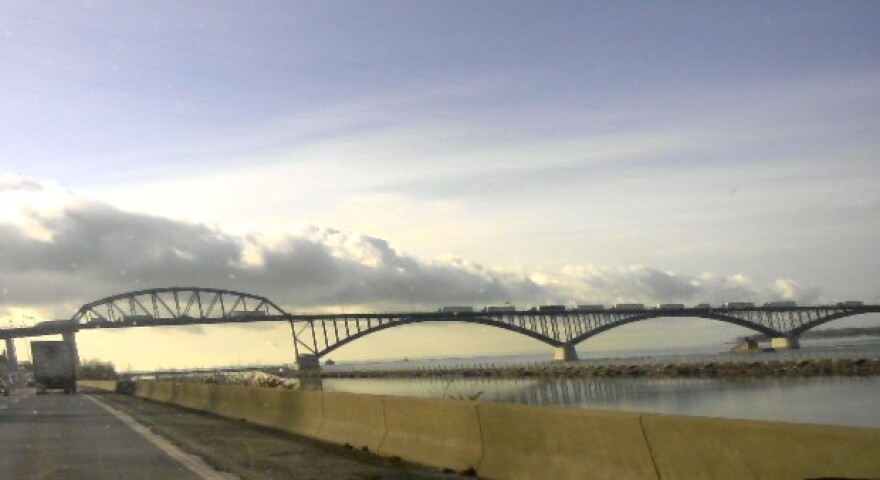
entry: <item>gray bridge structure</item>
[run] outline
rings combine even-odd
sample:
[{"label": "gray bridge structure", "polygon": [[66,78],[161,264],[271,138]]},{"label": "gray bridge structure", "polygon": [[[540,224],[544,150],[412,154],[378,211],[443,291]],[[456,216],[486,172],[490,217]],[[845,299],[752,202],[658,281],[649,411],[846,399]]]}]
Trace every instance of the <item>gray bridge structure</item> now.
[{"label": "gray bridge structure", "polygon": [[193,287],[166,287],[122,293],[85,304],[69,319],[42,322],[30,327],[0,329],[0,338],[5,338],[10,361],[15,361],[13,338],[60,334],[75,346],[75,334],[80,331],[94,329],[267,322],[288,322],[292,332],[294,352],[300,369],[317,369],[320,358],[365,336],[391,328],[426,322],[460,322],[490,326],[527,336],[555,348],[555,358],[559,360],[577,360],[575,346],[608,330],[636,322],[659,318],[684,317],[703,318],[737,325],[768,336],[774,349],[797,348],[799,336],[808,330],[835,320],[861,314],[880,313],[880,305],[866,305],[856,302],[811,306],[734,304],[718,307],[702,305],[696,307],[666,306],[662,308],[626,307],[615,308],[551,309],[534,308],[527,310],[500,309],[417,312],[297,314],[287,312],[265,297],[231,290]]}]

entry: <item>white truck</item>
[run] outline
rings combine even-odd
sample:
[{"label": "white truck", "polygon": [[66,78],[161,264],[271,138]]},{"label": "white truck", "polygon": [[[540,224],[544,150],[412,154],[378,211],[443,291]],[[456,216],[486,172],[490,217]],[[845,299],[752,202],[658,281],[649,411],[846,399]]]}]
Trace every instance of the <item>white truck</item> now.
[{"label": "white truck", "polygon": [[38,394],[43,394],[49,389],[60,389],[69,394],[76,393],[76,370],[74,353],[69,343],[62,341],[32,341],[31,348],[35,384]]}]

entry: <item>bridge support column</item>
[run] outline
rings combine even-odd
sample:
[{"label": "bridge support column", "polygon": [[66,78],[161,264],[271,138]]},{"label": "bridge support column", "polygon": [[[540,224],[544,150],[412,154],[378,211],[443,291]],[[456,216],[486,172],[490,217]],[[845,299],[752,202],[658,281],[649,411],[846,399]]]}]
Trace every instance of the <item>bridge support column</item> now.
[{"label": "bridge support column", "polygon": [[298,368],[297,375],[302,388],[313,390],[322,390],[322,386],[320,360],[317,355],[297,355],[297,364]]},{"label": "bridge support column", "polygon": [[771,346],[774,350],[778,350],[795,349],[800,348],[799,339],[796,337],[779,337],[771,339]]},{"label": "bridge support column", "polygon": [[67,332],[62,334],[62,340],[69,345],[73,356],[73,359],[76,372],[79,373],[80,364],[80,360],[74,332]]},{"label": "bridge support column", "polygon": [[6,347],[6,355],[7,361],[11,371],[16,373],[17,377],[17,381],[20,381],[21,377],[19,368],[15,346],[13,337],[5,339]]},{"label": "bridge support column", "polygon": [[579,359],[574,345],[566,344],[555,348],[554,360],[559,361],[576,361]]}]

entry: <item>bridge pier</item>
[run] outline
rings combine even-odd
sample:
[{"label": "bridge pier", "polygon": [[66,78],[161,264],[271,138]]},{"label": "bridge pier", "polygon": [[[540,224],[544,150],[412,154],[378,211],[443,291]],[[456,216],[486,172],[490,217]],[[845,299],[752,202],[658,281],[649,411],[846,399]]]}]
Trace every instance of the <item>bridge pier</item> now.
[{"label": "bridge pier", "polygon": [[575,361],[579,360],[576,350],[574,345],[565,344],[555,348],[554,360],[559,361]]},{"label": "bridge pier", "polygon": [[318,355],[297,355],[297,367],[298,365],[297,378],[299,379],[301,387],[310,390],[322,390],[322,385],[320,361]]},{"label": "bridge pier", "polygon": [[75,332],[66,332],[62,334],[62,340],[69,345],[73,356],[74,364],[77,373],[79,373],[80,363],[80,359],[76,342],[75,337]]},{"label": "bridge pier", "polygon": [[6,346],[6,355],[7,361],[11,371],[15,373],[17,377],[16,381],[20,381],[21,377],[19,368],[15,346],[14,342],[14,338],[5,338]]},{"label": "bridge pier", "polygon": [[800,348],[799,339],[796,337],[778,337],[771,339],[771,347],[775,350],[797,349]]}]

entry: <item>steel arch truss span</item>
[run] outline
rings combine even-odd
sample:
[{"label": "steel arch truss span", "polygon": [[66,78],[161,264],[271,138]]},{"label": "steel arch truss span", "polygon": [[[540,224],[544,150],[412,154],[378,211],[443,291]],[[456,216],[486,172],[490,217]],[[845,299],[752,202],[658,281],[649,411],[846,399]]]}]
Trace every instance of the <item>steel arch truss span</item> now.
[{"label": "steel arch truss span", "polygon": [[81,328],[112,328],[160,325],[176,325],[235,322],[285,319],[289,315],[265,297],[229,290],[189,287],[170,287],[136,291],[112,296],[83,305],[70,320]]},{"label": "steel arch truss span", "polygon": [[738,308],[684,308],[671,310],[647,309],[569,310],[551,313],[528,311],[493,313],[480,312],[384,314],[292,315],[297,354],[310,354],[320,357],[369,334],[395,327],[424,322],[463,322],[492,326],[525,335],[555,347],[572,346],[611,329],[635,322],[657,318],[680,317],[704,318],[737,325],[771,337],[797,337],[805,331],[827,322],[849,316],[880,311],[878,306],[765,307]]}]

